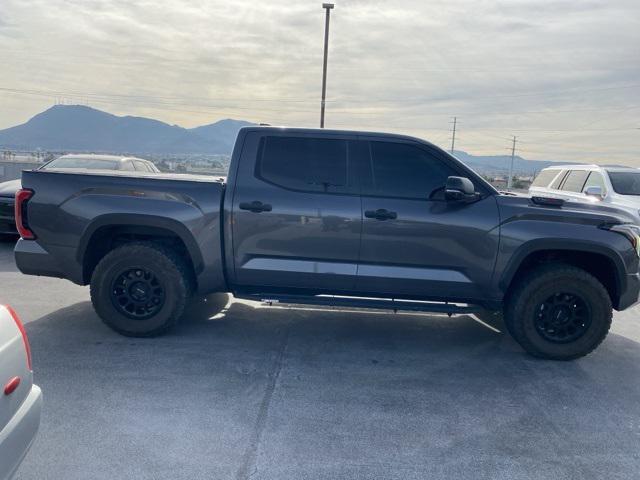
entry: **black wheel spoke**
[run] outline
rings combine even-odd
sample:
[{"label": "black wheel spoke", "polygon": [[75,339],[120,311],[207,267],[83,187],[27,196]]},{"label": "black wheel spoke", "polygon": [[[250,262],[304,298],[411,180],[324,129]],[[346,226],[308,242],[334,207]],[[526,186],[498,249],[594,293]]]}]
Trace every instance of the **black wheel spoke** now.
[{"label": "black wheel spoke", "polygon": [[545,339],[554,343],[568,343],[576,340],[585,334],[591,324],[590,310],[586,302],[579,296],[575,294],[560,292],[550,296],[535,309],[534,322],[537,332]]},{"label": "black wheel spoke", "polygon": [[115,308],[121,313],[129,318],[136,320],[143,320],[151,317],[161,310],[164,304],[165,298],[165,292],[160,281],[153,271],[143,268],[136,267],[125,270],[116,275],[112,283],[111,294],[112,302]]}]

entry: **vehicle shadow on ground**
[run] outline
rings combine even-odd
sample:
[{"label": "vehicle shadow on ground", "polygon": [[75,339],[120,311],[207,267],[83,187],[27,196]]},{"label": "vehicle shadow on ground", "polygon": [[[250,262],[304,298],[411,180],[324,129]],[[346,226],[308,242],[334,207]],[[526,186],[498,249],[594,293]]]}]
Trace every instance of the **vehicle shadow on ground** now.
[{"label": "vehicle shadow on ground", "polygon": [[527,356],[507,335],[496,333],[467,316],[456,317],[270,308],[228,301],[227,295],[215,295],[189,306],[184,323],[167,336],[151,339],[126,338],[113,333],[99,321],[88,302],[79,303],[26,325],[33,349],[36,382],[44,389],[45,407],[40,434],[17,477],[21,479],[204,478],[475,478],[633,478],[640,467],[638,453],[640,429],[640,344],[613,333],[593,355],[574,362],[540,361]]},{"label": "vehicle shadow on ground", "polygon": [[17,237],[9,236],[0,234],[0,272],[8,272],[15,271],[16,269],[13,258],[13,249],[17,240]]}]

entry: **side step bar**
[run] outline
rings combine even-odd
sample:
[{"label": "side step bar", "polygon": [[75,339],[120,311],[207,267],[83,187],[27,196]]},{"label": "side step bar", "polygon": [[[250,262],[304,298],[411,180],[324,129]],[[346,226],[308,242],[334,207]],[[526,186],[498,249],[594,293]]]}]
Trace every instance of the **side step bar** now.
[{"label": "side step bar", "polygon": [[407,311],[452,314],[469,314],[480,311],[482,307],[474,305],[462,305],[449,303],[413,301],[409,300],[387,299],[322,295],[314,296],[296,295],[252,294],[246,294],[236,293],[236,298],[261,302],[271,305],[275,304],[296,305],[309,305],[333,307],[368,309],[381,309],[397,311]]}]

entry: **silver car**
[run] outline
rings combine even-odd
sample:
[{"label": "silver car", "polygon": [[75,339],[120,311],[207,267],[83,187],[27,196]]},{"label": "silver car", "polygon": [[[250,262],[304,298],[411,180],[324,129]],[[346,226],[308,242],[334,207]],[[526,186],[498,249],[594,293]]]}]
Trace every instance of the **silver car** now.
[{"label": "silver car", "polygon": [[39,428],[42,402],[42,394],[40,388],[33,383],[30,348],[25,330],[16,313],[9,307],[0,305],[0,480],[7,480],[12,477],[29,449]]},{"label": "silver car", "polygon": [[606,167],[595,165],[569,165],[567,166],[556,166],[543,169],[534,180],[529,190],[530,195],[551,195],[569,200],[587,202],[602,202],[627,211],[635,217],[640,224],[640,169],[629,167]]}]

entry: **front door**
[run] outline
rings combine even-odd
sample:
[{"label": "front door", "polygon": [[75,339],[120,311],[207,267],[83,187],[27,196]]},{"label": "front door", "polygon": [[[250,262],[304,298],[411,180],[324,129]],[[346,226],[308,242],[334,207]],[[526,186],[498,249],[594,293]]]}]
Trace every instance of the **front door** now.
[{"label": "front door", "polygon": [[354,142],[341,135],[316,137],[305,133],[280,135],[272,131],[250,135],[243,149],[232,206],[232,217],[235,284],[265,290],[281,289],[292,294],[297,289],[309,289],[318,291],[353,290],[355,283],[361,231],[361,206],[351,159]]},{"label": "front door", "polygon": [[360,293],[429,299],[479,299],[490,282],[498,249],[499,235],[499,217],[497,203],[489,190],[476,180],[476,190],[483,194],[482,199],[469,204],[447,202],[444,198],[444,186],[448,176],[469,176],[469,173],[436,148],[416,142],[369,141],[368,155],[362,160],[362,192],[363,231],[357,282],[357,289]]}]

